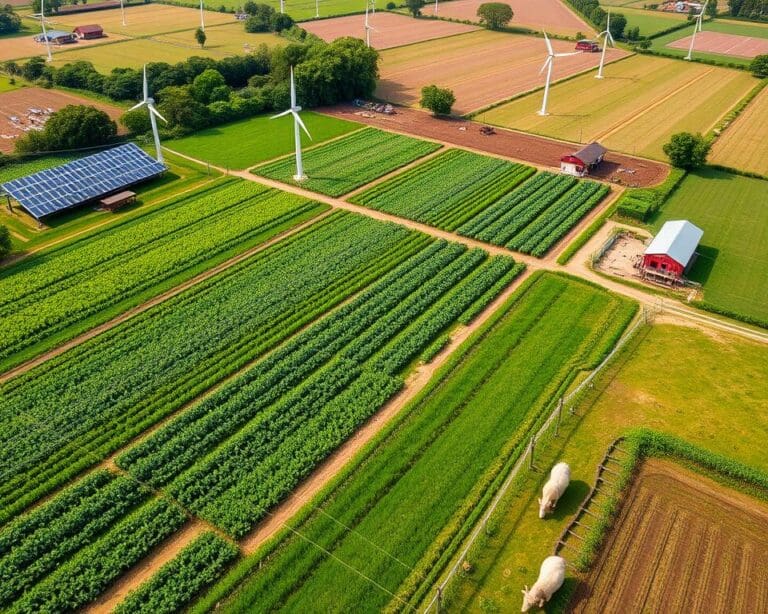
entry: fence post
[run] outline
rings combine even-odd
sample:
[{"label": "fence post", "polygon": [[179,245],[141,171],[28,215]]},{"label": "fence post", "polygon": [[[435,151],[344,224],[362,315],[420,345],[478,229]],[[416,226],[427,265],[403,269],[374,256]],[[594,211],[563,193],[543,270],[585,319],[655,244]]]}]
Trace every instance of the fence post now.
[{"label": "fence post", "polygon": [[531,437],[530,441],[529,450],[529,469],[533,470],[534,464],[535,439],[535,437]]},{"label": "fence post", "polygon": [[562,414],[562,410],[564,403],[564,398],[561,396],[558,402],[557,411],[557,416],[555,426],[555,431],[554,435],[556,438],[559,434],[559,431]]}]

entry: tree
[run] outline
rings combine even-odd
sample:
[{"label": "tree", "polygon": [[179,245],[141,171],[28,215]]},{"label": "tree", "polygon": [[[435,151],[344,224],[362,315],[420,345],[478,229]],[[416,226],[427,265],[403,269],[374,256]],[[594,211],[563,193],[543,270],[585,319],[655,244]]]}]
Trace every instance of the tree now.
[{"label": "tree", "polygon": [[117,127],[114,121],[103,111],[92,106],[80,105],[68,105],[51,115],[42,131],[31,132],[16,141],[15,147],[17,152],[24,153],[39,151],[68,150],[103,145],[109,143],[116,135]]},{"label": "tree", "polygon": [[768,55],[758,55],[751,61],[750,66],[750,70],[755,77],[759,78],[763,78],[768,77]]},{"label": "tree", "polygon": [[421,95],[420,105],[424,108],[431,110],[434,115],[446,115],[450,114],[452,106],[455,102],[455,97],[453,91],[447,88],[440,88],[435,85],[430,85],[422,88]]},{"label": "tree", "polygon": [[7,4],[7,5],[0,7],[0,35],[9,34],[17,32],[21,29],[21,18],[15,14],[11,5]]},{"label": "tree", "polygon": [[714,19],[717,15],[718,7],[718,2],[712,1],[707,4],[706,9],[706,15]]},{"label": "tree", "polygon": [[204,48],[205,43],[207,39],[207,37],[205,33],[201,27],[198,27],[195,32],[194,35],[196,42],[201,46],[199,47]]},{"label": "tree", "polygon": [[480,19],[480,22],[488,27],[489,29],[496,30],[503,28],[512,20],[514,14],[512,8],[507,4],[499,2],[482,3],[477,10],[477,15]]},{"label": "tree", "polygon": [[142,107],[141,108],[127,111],[119,119],[120,123],[133,135],[138,135],[145,134],[151,130],[151,126],[149,116],[146,108]]},{"label": "tree", "polygon": [[171,126],[179,126],[187,130],[194,130],[208,126],[208,113],[207,108],[193,97],[188,86],[172,86],[163,89],[157,94],[161,101],[157,108]]},{"label": "tree", "polygon": [[421,15],[421,10],[425,4],[424,0],[406,0],[406,5],[408,9],[411,13],[413,17],[417,17]]},{"label": "tree", "polygon": [[1,260],[10,254],[12,248],[11,237],[10,233],[7,227],[0,225],[0,260]]},{"label": "tree", "polygon": [[[60,7],[63,3],[62,0],[46,0],[45,3],[46,15],[50,15],[57,12]],[[33,13],[40,13],[41,7],[41,0],[33,0],[32,5]]]},{"label": "tree", "polygon": [[204,104],[207,104],[217,99],[221,100],[220,93],[218,98],[214,93],[222,86],[226,88],[226,82],[223,76],[217,70],[211,69],[207,69],[195,78],[191,87],[191,94],[196,100]]},{"label": "tree", "polygon": [[[621,13],[611,14],[610,25],[610,32],[614,39],[620,39],[624,38],[624,32],[627,22],[626,17]],[[607,21],[607,14],[605,19],[601,20],[601,28],[605,28]]]},{"label": "tree", "polygon": [[702,166],[705,162],[711,146],[708,140],[700,134],[682,133],[672,134],[670,141],[663,146],[663,150],[669,158],[672,165],[680,168],[693,169]]},{"label": "tree", "polygon": [[33,57],[23,66],[21,72],[23,77],[32,82],[42,76],[46,66],[45,60],[41,57]]}]

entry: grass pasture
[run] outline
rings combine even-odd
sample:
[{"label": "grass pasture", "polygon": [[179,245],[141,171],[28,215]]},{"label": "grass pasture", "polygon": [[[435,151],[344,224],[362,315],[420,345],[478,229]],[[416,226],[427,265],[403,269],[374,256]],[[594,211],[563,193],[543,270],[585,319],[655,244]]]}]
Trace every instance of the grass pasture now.
[{"label": "grass pasture", "polygon": [[614,11],[624,15],[627,19],[627,28],[639,27],[641,36],[648,37],[667,29],[687,22],[687,15],[683,14],[623,7]]},{"label": "grass pasture", "polygon": [[[169,148],[185,155],[223,167],[234,169],[244,169],[259,163],[294,152],[293,120],[289,116],[271,120],[271,115],[263,115],[202,130],[190,136],[166,142]],[[302,118],[312,136],[310,141],[302,131],[302,147],[310,147],[360,128],[360,124],[334,118],[316,113],[304,111]]]},{"label": "grass pasture", "polygon": [[[304,169],[309,178],[301,183],[302,187],[332,196],[341,196],[440,148],[439,144],[397,134],[380,131],[373,128],[366,128],[332,142],[307,151],[303,157]],[[252,173],[287,183],[294,183],[295,159],[292,155],[252,169]]]},{"label": "grass pasture", "polygon": [[221,604],[222,612],[270,611],[280,607],[290,611],[373,611],[414,605],[431,585],[430,574],[446,562],[443,558],[497,479],[525,446],[526,436],[557,389],[570,380],[578,369],[591,367],[607,349],[634,310],[634,304],[588,285],[558,276],[545,274],[537,277],[517,293],[484,328],[463,345],[458,354],[419,397],[415,399],[335,483],[335,487],[296,529],[305,539],[289,533],[267,560],[252,556],[251,574],[231,599]]},{"label": "grass pasture", "polygon": [[715,142],[708,160],[713,163],[763,175],[768,176],[768,113],[768,88],[765,88],[742,112],[739,116],[718,138]]},{"label": "grass pasture", "polygon": [[541,104],[540,93],[523,97],[481,114],[481,120],[498,125],[578,142],[601,141],[607,148],[667,161],[662,148],[672,134],[682,131],[707,132],[755,86],[756,80],[745,72],[698,64],[691,64],[647,56],[636,56],[605,67],[604,80],[596,80],[593,72],[551,87],[549,106],[550,115],[543,117],[536,114]]},{"label": "grass pasture", "polygon": [[698,251],[700,255],[689,274],[690,278],[703,284],[705,302],[717,307],[768,322],[768,287],[764,282],[768,274],[768,181],[707,169],[687,176],[663,207],[654,225],[655,230],[666,220],[688,219],[705,231]]},{"label": "grass pasture", "polygon": [[[525,472],[500,507],[503,511],[492,524],[491,535],[470,556],[475,571],[461,578],[449,607],[458,611],[518,611],[521,601],[520,589],[535,580],[542,559],[551,554],[553,545],[592,485],[596,468],[610,443],[629,428],[644,427],[675,435],[703,448],[762,470],[768,470],[768,460],[762,452],[762,443],[768,436],[768,413],[756,410],[768,405],[768,389],[764,386],[768,373],[768,346],[722,333],[705,332],[696,328],[659,323],[644,330],[623,350],[615,363],[595,382],[595,386],[576,408],[576,417],[564,419],[560,437],[540,444],[535,472]],[[560,460],[567,460],[571,467],[571,484],[553,516],[543,522],[538,517],[537,497],[550,467]],[[573,551],[566,550],[564,556],[573,556]],[[665,372],[657,376],[660,364]]]},{"label": "grass pasture", "polygon": [[[255,50],[259,45],[264,44],[270,47],[281,46],[289,43],[288,39],[269,33],[249,33],[245,31],[242,21],[222,25],[206,26],[207,41],[203,50],[215,54],[223,54],[242,55]],[[189,48],[188,55],[199,55],[201,50],[194,38],[194,30],[185,30],[178,32],[164,33],[153,36],[152,40],[169,45]]]},{"label": "grass pasture", "polygon": [[[297,21],[309,21],[315,18],[317,9],[321,18],[331,17],[337,15],[346,15],[355,13],[362,14],[365,10],[365,4],[360,4],[359,0],[318,0],[317,5],[315,0],[284,0],[285,12]],[[241,8],[243,3],[238,0],[204,0],[204,5],[211,10],[218,10],[221,6],[231,9]],[[275,10],[280,11],[280,0],[265,0],[265,4],[272,6]],[[376,0],[376,7],[384,10],[386,2],[382,0]],[[196,6],[193,0],[184,0],[190,6]]]}]

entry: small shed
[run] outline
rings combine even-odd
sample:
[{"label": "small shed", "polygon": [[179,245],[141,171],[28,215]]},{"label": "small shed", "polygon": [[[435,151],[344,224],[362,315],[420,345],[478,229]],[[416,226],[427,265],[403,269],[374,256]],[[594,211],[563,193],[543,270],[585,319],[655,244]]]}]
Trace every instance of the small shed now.
[{"label": "small shed", "polygon": [[561,172],[579,177],[587,176],[590,170],[601,163],[608,150],[597,142],[592,142],[574,153],[568,154],[561,157]]},{"label": "small shed", "polygon": [[123,207],[135,202],[136,196],[134,192],[126,190],[104,198],[99,201],[102,209],[114,212]]},{"label": "small shed", "polygon": [[703,230],[686,220],[667,221],[647,247],[643,255],[642,268],[643,278],[672,284],[681,283],[683,279],[683,275],[689,270],[695,259],[696,250],[703,234]]},{"label": "small shed", "polygon": [[76,38],[73,33],[69,32],[54,30],[48,30],[45,35],[40,34],[34,38],[36,42],[44,43],[47,39],[51,43],[58,45],[74,43],[76,42]]},{"label": "small shed", "polygon": [[103,28],[99,25],[92,24],[88,25],[78,26],[73,30],[73,34],[79,39],[94,39],[104,37],[104,33]]}]

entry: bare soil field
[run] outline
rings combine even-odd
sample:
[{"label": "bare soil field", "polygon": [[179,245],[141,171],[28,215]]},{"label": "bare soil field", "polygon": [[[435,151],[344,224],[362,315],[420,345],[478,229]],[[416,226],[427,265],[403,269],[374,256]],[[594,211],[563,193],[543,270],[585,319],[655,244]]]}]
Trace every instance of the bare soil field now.
[{"label": "bare soil field", "polygon": [[[758,55],[768,54],[768,39],[706,31],[697,34],[695,44],[695,51],[747,58],[753,58]],[[667,47],[687,50],[690,46],[691,36],[687,36],[668,44]]]},{"label": "bare soil field", "polygon": [[[512,7],[514,16],[509,26],[521,26],[536,30],[545,30],[550,33],[572,36],[580,31],[586,34],[593,33],[593,28],[585,22],[559,0],[502,0]],[[477,9],[485,0],[456,0],[447,2],[438,2],[438,15],[441,17],[478,22]],[[426,15],[434,15],[434,4],[428,2],[422,11]]]},{"label": "bare soil field", "polygon": [[768,531],[768,505],[719,484],[667,460],[649,459],[640,467],[615,526],[605,544],[601,557],[576,591],[568,610],[574,612],[748,612],[765,612],[768,605]]},{"label": "bare soil field", "polygon": [[[479,131],[482,123],[452,118],[435,118],[426,112],[405,108],[398,108],[395,115],[387,115],[365,112],[351,105],[338,105],[317,110],[333,116],[415,136],[437,140],[450,145],[456,145],[496,155],[508,157],[535,165],[559,169],[561,155],[581,146],[566,142],[500,128],[491,136],[484,136]],[[638,187],[657,185],[668,175],[668,167],[660,163],[609,151],[604,161],[590,176],[616,183]]]},{"label": "bare soil field", "polygon": [[[37,56],[45,56],[47,53],[45,44],[41,43],[35,42],[33,34],[26,36],[20,36],[4,39],[0,39],[0,61],[12,60]],[[60,53],[77,49],[99,45],[120,40],[126,40],[127,37],[116,34],[111,34],[102,38],[87,40],[81,40],[75,43],[63,45],[51,45],[51,50],[52,54],[56,55]],[[66,27],[68,31],[72,27]]]},{"label": "bare soil field", "polygon": [[[123,114],[124,109],[77,96],[69,93],[34,87],[0,93],[0,152],[9,153],[13,151],[16,138],[25,134],[31,126],[43,126],[48,114],[30,113],[30,108],[39,109],[45,111],[49,109],[56,111],[67,105],[89,105],[103,110],[115,121]],[[118,132],[124,131],[118,123]],[[12,117],[16,117],[18,121],[11,121]]]},{"label": "bare soil field", "polygon": [[[435,41],[424,42],[382,52],[381,76],[376,92],[377,98],[409,106],[418,104],[421,88],[431,82],[453,89],[456,99],[454,113],[464,114],[544,85],[544,77],[539,73],[546,51],[544,40],[529,36],[515,35],[482,30]],[[597,66],[599,62],[599,53],[583,53],[575,56],[557,58],[553,72],[554,81]],[[555,52],[569,52],[575,50],[572,42],[552,41]],[[612,48],[606,55],[609,62],[625,56],[626,52]]]},{"label": "bare soil field", "polygon": [[[380,11],[374,15],[369,15],[369,23],[375,30],[371,32],[371,46],[377,49],[386,49],[473,31],[479,27],[436,20],[415,19],[402,15]],[[351,36],[365,40],[364,23],[364,15],[353,15],[337,18],[306,22],[302,24],[303,28],[329,42],[344,36]]]}]

